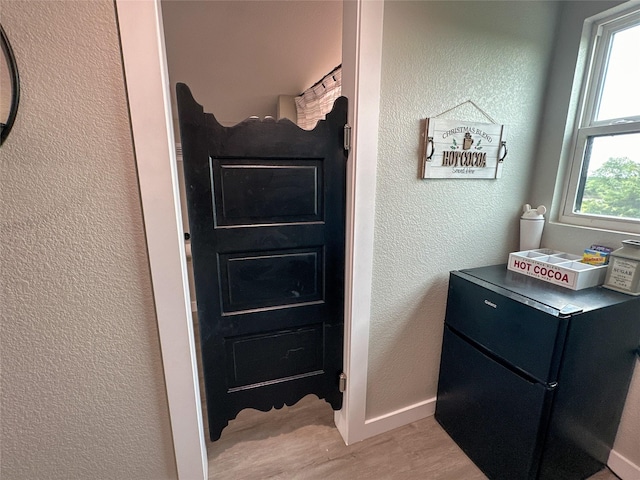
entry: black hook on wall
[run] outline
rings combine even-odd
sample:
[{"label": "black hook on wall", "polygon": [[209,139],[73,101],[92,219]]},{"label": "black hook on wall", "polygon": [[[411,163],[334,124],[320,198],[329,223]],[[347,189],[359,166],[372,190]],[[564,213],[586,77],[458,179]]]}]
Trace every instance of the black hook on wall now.
[{"label": "black hook on wall", "polygon": [[7,117],[0,119],[0,145],[5,141],[14,123],[17,113],[20,95],[20,90],[18,70],[14,54],[3,27],[0,24],[0,42],[3,55],[0,62],[4,62],[3,70],[6,67],[11,85],[10,96],[7,100],[9,107]]}]

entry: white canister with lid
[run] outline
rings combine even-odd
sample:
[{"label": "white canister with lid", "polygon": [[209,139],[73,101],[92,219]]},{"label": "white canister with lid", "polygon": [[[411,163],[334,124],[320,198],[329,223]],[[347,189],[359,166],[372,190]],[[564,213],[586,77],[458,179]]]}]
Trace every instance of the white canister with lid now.
[{"label": "white canister with lid", "polygon": [[623,240],[621,248],[614,251],[610,254],[610,259],[604,284],[605,287],[613,290],[632,295],[640,295],[640,240]]},{"label": "white canister with lid", "polygon": [[520,251],[539,249],[541,241],[544,224],[544,215],[546,212],[546,207],[542,205],[533,210],[530,205],[526,204],[523,209],[523,213],[520,219]]}]

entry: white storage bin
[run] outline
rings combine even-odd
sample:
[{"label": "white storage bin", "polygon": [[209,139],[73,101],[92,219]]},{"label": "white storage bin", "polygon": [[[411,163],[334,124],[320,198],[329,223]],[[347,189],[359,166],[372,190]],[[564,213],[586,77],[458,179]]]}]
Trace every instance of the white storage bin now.
[{"label": "white storage bin", "polygon": [[510,253],[507,269],[574,290],[578,290],[603,284],[607,270],[607,265],[597,266],[581,263],[581,256],[548,249],[537,249]]}]

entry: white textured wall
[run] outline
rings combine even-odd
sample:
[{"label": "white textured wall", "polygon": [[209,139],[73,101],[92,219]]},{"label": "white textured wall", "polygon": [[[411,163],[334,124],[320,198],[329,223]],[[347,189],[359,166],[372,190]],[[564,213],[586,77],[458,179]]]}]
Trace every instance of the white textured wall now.
[{"label": "white textured wall", "polygon": [[[380,128],[377,185],[373,292],[367,401],[367,418],[372,418],[433,397],[436,392],[449,270],[504,263],[518,244],[518,218],[522,204],[529,203],[526,195],[535,164],[534,149],[557,11],[556,2],[410,2],[392,1],[385,4]],[[505,161],[503,176],[500,180],[418,180],[421,119],[435,116],[468,99],[472,100],[498,122],[507,125],[509,154]],[[481,121],[488,121],[472,108],[461,108],[443,117]]]},{"label": "white textured wall", "polygon": [[[570,131],[570,125],[574,118],[572,112],[578,97],[572,93],[576,63],[580,49],[580,38],[585,18],[598,14],[624,2],[616,1],[585,1],[581,2],[563,2],[560,18],[560,26],[555,44],[555,52],[543,117],[545,121],[537,154],[540,174],[532,182],[531,197],[534,204],[552,205],[551,219],[557,219],[561,198],[563,181],[569,156],[569,143],[564,140],[565,131]],[[542,244],[561,251],[581,253],[583,249],[594,243],[619,247],[621,240],[640,236],[603,231],[558,224],[552,221],[545,226]],[[634,375],[616,440],[614,450],[640,467],[640,361],[637,361]],[[569,117],[569,127],[564,128]]]},{"label": "white textured wall", "polygon": [[278,95],[298,95],[341,63],[342,35],[342,2],[335,0],[269,0],[253,1],[245,0],[217,1],[162,0],[163,18],[170,78],[174,95],[176,81],[189,84],[196,99],[223,124],[233,125],[253,115],[263,117],[269,115],[276,118]]},{"label": "white textured wall", "polygon": [[113,1],[1,1],[1,19],[16,53],[22,84],[22,95],[17,120],[7,141],[0,149],[1,175],[0,249],[2,258],[1,389],[2,417],[0,477],[4,480],[27,479],[143,479],[156,480],[176,478],[165,390],[119,46]]}]

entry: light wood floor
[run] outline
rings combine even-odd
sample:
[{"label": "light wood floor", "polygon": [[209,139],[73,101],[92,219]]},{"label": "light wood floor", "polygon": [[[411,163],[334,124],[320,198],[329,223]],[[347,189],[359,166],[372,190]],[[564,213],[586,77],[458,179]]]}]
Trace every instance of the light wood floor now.
[{"label": "light wood floor", "polygon": [[[434,419],[430,417],[350,446],[345,446],[333,422],[333,413],[329,405],[310,395],[293,406],[264,413],[253,410],[244,410],[225,429],[220,440],[207,443],[210,479],[251,480],[271,479],[276,480],[360,480],[404,479],[413,480],[480,480],[486,478],[447,435]],[[605,468],[588,480],[617,480],[616,476]]]}]

